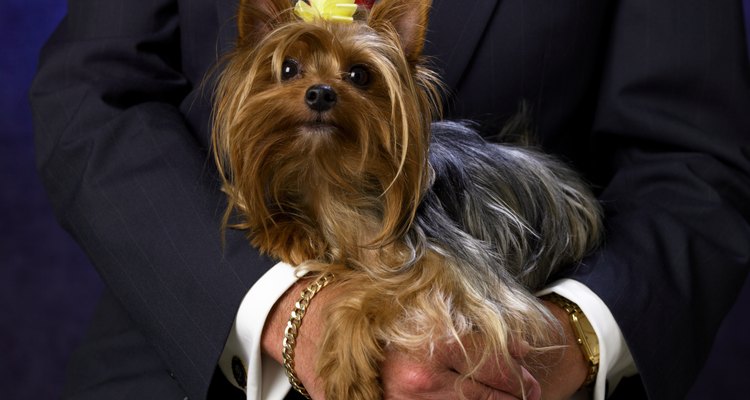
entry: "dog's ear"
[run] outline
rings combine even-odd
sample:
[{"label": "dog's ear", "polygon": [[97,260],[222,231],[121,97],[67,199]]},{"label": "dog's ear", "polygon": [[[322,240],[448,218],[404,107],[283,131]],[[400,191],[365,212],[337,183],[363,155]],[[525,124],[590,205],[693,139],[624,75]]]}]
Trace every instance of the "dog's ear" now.
[{"label": "dog's ear", "polygon": [[376,30],[381,30],[390,25],[399,35],[403,49],[409,62],[413,64],[417,63],[421,56],[424,44],[430,8],[432,0],[381,0],[376,2],[372,9],[367,23]]},{"label": "dog's ear", "polygon": [[247,44],[253,45],[274,29],[277,25],[290,21],[293,15],[291,11],[293,6],[292,1],[288,0],[240,0],[237,17],[238,31],[238,42],[240,45]]}]

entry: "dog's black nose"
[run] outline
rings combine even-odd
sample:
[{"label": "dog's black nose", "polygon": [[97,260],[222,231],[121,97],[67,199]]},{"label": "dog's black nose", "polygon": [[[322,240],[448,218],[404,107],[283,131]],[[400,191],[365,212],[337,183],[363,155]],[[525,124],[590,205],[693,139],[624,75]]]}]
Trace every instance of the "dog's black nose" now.
[{"label": "dog's black nose", "polygon": [[337,94],[329,85],[315,85],[308,88],[305,96],[305,100],[309,108],[315,111],[320,112],[330,111],[337,102]]}]

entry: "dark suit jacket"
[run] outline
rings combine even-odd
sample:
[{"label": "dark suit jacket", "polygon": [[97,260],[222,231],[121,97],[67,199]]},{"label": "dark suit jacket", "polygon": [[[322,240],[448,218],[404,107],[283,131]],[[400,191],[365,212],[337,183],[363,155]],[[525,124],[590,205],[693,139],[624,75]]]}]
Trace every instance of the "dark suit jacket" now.
[{"label": "dark suit jacket", "polygon": [[[750,85],[739,0],[590,0],[552,1],[530,0],[437,1],[435,5],[426,51],[441,70],[453,93],[448,117],[477,119],[488,132],[497,128],[525,100],[531,107],[536,129],[545,148],[571,161],[595,185],[606,209],[608,233],[605,247],[570,274],[596,291],[612,311],[624,333],[651,399],[682,399],[703,363],[714,333],[746,276],[750,257]],[[87,341],[73,359],[67,394],[70,398],[204,398],[236,310],[247,289],[273,264],[248,247],[241,233],[229,232],[222,248],[218,218],[225,207],[209,152],[210,84],[200,85],[235,39],[234,0],[70,0],[69,13],[44,49],[32,92],[39,168],[60,222],[85,249],[108,287]]]}]

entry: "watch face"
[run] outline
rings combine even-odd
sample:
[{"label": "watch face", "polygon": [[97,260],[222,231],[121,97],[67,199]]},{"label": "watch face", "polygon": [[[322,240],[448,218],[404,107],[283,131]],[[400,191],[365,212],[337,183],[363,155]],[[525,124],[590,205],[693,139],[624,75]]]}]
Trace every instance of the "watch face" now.
[{"label": "watch face", "polygon": [[598,366],[599,362],[599,343],[598,338],[593,327],[580,308],[573,302],[555,293],[551,293],[545,298],[562,308],[568,313],[571,324],[576,334],[578,341],[582,346],[585,355],[593,366]]},{"label": "watch face", "polygon": [[578,320],[580,324],[585,342],[584,347],[585,345],[588,355],[593,362],[598,364],[599,360],[599,345],[597,336],[592,326],[586,317],[580,318]]}]

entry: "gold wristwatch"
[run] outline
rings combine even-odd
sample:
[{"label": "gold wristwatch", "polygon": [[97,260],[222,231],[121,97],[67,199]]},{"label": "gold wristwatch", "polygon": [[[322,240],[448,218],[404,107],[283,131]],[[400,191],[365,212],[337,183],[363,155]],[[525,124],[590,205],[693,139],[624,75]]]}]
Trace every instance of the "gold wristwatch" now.
[{"label": "gold wristwatch", "polygon": [[599,367],[600,356],[598,338],[591,324],[588,319],[577,304],[556,293],[551,293],[541,298],[554,304],[565,310],[569,317],[570,323],[575,333],[577,342],[581,347],[584,357],[588,363],[589,371],[582,387],[586,387],[595,381]]}]

